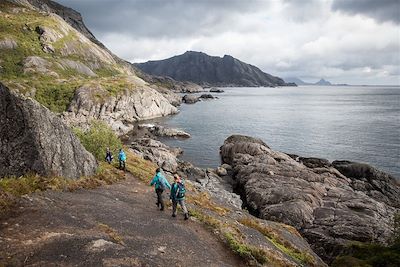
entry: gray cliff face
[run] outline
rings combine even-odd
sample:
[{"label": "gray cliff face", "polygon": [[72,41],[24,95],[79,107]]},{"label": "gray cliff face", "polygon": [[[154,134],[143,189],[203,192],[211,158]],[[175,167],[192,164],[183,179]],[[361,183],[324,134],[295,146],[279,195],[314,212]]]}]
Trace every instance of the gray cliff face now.
[{"label": "gray cliff face", "polygon": [[177,113],[177,108],[170,104],[169,101],[156,91],[147,87],[127,90],[122,94],[115,96],[110,96],[108,92],[100,86],[83,86],[76,91],[73,99],[68,109],[68,112],[64,112],[63,118],[69,125],[85,127],[91,119],[98,119],[107,122],[116,133],[120,134],[124,134],[133,129],[133,123],[142,120],[150,119]]},{"label": "gray cliff face", "polygon": [[167,76],[179,81],[190,81],[201,85],[222,86],[244,86],[248,87],[261,86],[288,86],[282,79],[263,72],[256,67],[240,61],[230,56],[226,55],[222,58],[218,57],[213,57],[203,53],[199,52],[188,51],[182,55],[176,56],[168,59],[157,61],[149,61],[145,63],[134,64],[141,70],[149,74],[163,76]]},{"label": "gray cliff face", "polygon": [[294,155],[289,155],[271,150],[262,140],[243,136],[230,136],[221,148],[221,155],[223,162],[232,165],[237,188],[250,210],[262,218],[282,222],[297,227],[312,245],[315,252],[325,260],[329,261],[339,254],[347,242],[353,241],[386,243],[391,234],[394,213],[400,209],[400,187],[391,176],[364,164],[342,161],[336,161],[331,164],[325,160],[313,158],[301,158]]},{"label": "gray cliff face", "polygon": [[56,116],[44,107],[31,98],[26,98],[11,91],[0,83],[0,155],[0,177],[7,176],[19,176],[30,172],[37,173],[44,176],[61,176],[67,178],[77,178],[94,174],[97,168],[97,163],[94,157],[82,146],[77,138],[65,124]]}]

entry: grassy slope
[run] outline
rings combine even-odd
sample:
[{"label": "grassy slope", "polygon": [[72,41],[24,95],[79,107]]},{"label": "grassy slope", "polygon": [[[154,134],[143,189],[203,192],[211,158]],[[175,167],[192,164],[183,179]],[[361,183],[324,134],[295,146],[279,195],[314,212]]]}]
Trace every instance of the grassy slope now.
[{"label": "grassy slope", "polygon": [[[60,25],[61,22],[51,16],[24,8],[19,7],[14,4],[2,1],[0,4],[0,41],[6,39],[13,39],[19,46],[15,49],[0,49],[0,81],[4,83],[11,88],[18,90],[22,93],[30,95],[54,112],[60,112],[65,111],[73,96],[75,90],[83,85],[100,85],[110,93],[110,95],[114,95],[123,90],[129,90],[134,89],[136,85],[127,76],[132,74],[127,74],[123,68],[116,63],[112,64],[105,63],[99,68],[92,70],[96,73],[97,77],[90,77],[82,74],[73,69],[63,69],[56,63],[63,59],[79,61],[87,65],[89,65],[91,59],[78,54],[62,55],[61,50],[67,43],[72,42],[79,45],[78,50],[82,51],[93,48],[94,44],[79,43],[79,33],[73,30],[52,44],[56,53],[44,53],[39,39],[40,35],[35,30],[37,26],[47,27],[62,34],[59,28],[62,27],[72,28],[67,25]],[[51,63],[49,70],[57,75],[56,77],[47,73],[24,73],[22,61],[29,56],[38,56],[46,60]],[[18,11],[14,10],[18,7]]]}]

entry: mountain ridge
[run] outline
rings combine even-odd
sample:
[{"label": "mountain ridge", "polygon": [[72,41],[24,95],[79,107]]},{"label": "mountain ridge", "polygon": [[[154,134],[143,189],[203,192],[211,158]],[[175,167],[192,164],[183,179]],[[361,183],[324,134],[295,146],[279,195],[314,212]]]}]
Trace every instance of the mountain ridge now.
[{"label": "mountain ridge", "polygon": [[229,55],[224,55],[223,57],[211,56],[203,52],[191,51],[187,51],[183,54],[162,60],[155,60],[142,63],[133,63],[136,67],[149,74],[167,76],[179,81],[188,81],[207,86],[222,86],[231,87],[235,86],[242,87],[252,87],[263,86],[270,87],[296,85],[287,83],[282,79],[263,72],[257,67],[243,62]]}]

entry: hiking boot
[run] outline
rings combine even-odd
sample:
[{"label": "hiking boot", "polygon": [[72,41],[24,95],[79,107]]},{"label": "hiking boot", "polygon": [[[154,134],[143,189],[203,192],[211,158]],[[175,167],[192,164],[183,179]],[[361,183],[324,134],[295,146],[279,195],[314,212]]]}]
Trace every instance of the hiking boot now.
[{"label": "hiking boot", "polygon": [[172,217],[176,217],[176,214],[172,214]]},{"label": "hiking boot", "polygon": [[164,211],[164,207],[163,207],[159,209],[161,210],[159,211]]},{"label": "hiking boot", "polygon": [[184,216],[184,220],[188,220],[189,219],[189,215],[186,213]]}]

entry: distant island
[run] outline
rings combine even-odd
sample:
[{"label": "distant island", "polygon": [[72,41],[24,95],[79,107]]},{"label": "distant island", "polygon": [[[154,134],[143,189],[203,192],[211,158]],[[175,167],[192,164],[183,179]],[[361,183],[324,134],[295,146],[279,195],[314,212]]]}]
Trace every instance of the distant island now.
[{"label": "distant island", "polygon": [[268,87],[283,86],[296,86],[296,83],[287,83],[281,78],[265,73],[255,66],[245,63],[231,56],[227,55],[222,57],[214,56],[210,56],[202,52],[188,51],[183,54],[162,60],[133,64],[137,67],[148,74],[160,76],[167,76],[179,81],[190,81],[204,86],[239,87],[253,87],[264,86]]},{"label": "distant island", "polygon": [[288,83],[294,83],[298,85],[312,85],[329,86],[347,86],[349,85],[344,83],[342,84],[334,84],[329,81],[328,81],[323,78],[322,78],[318,81],[314,83],[306,82],[297,77],[289,77],[283,79]]}]

